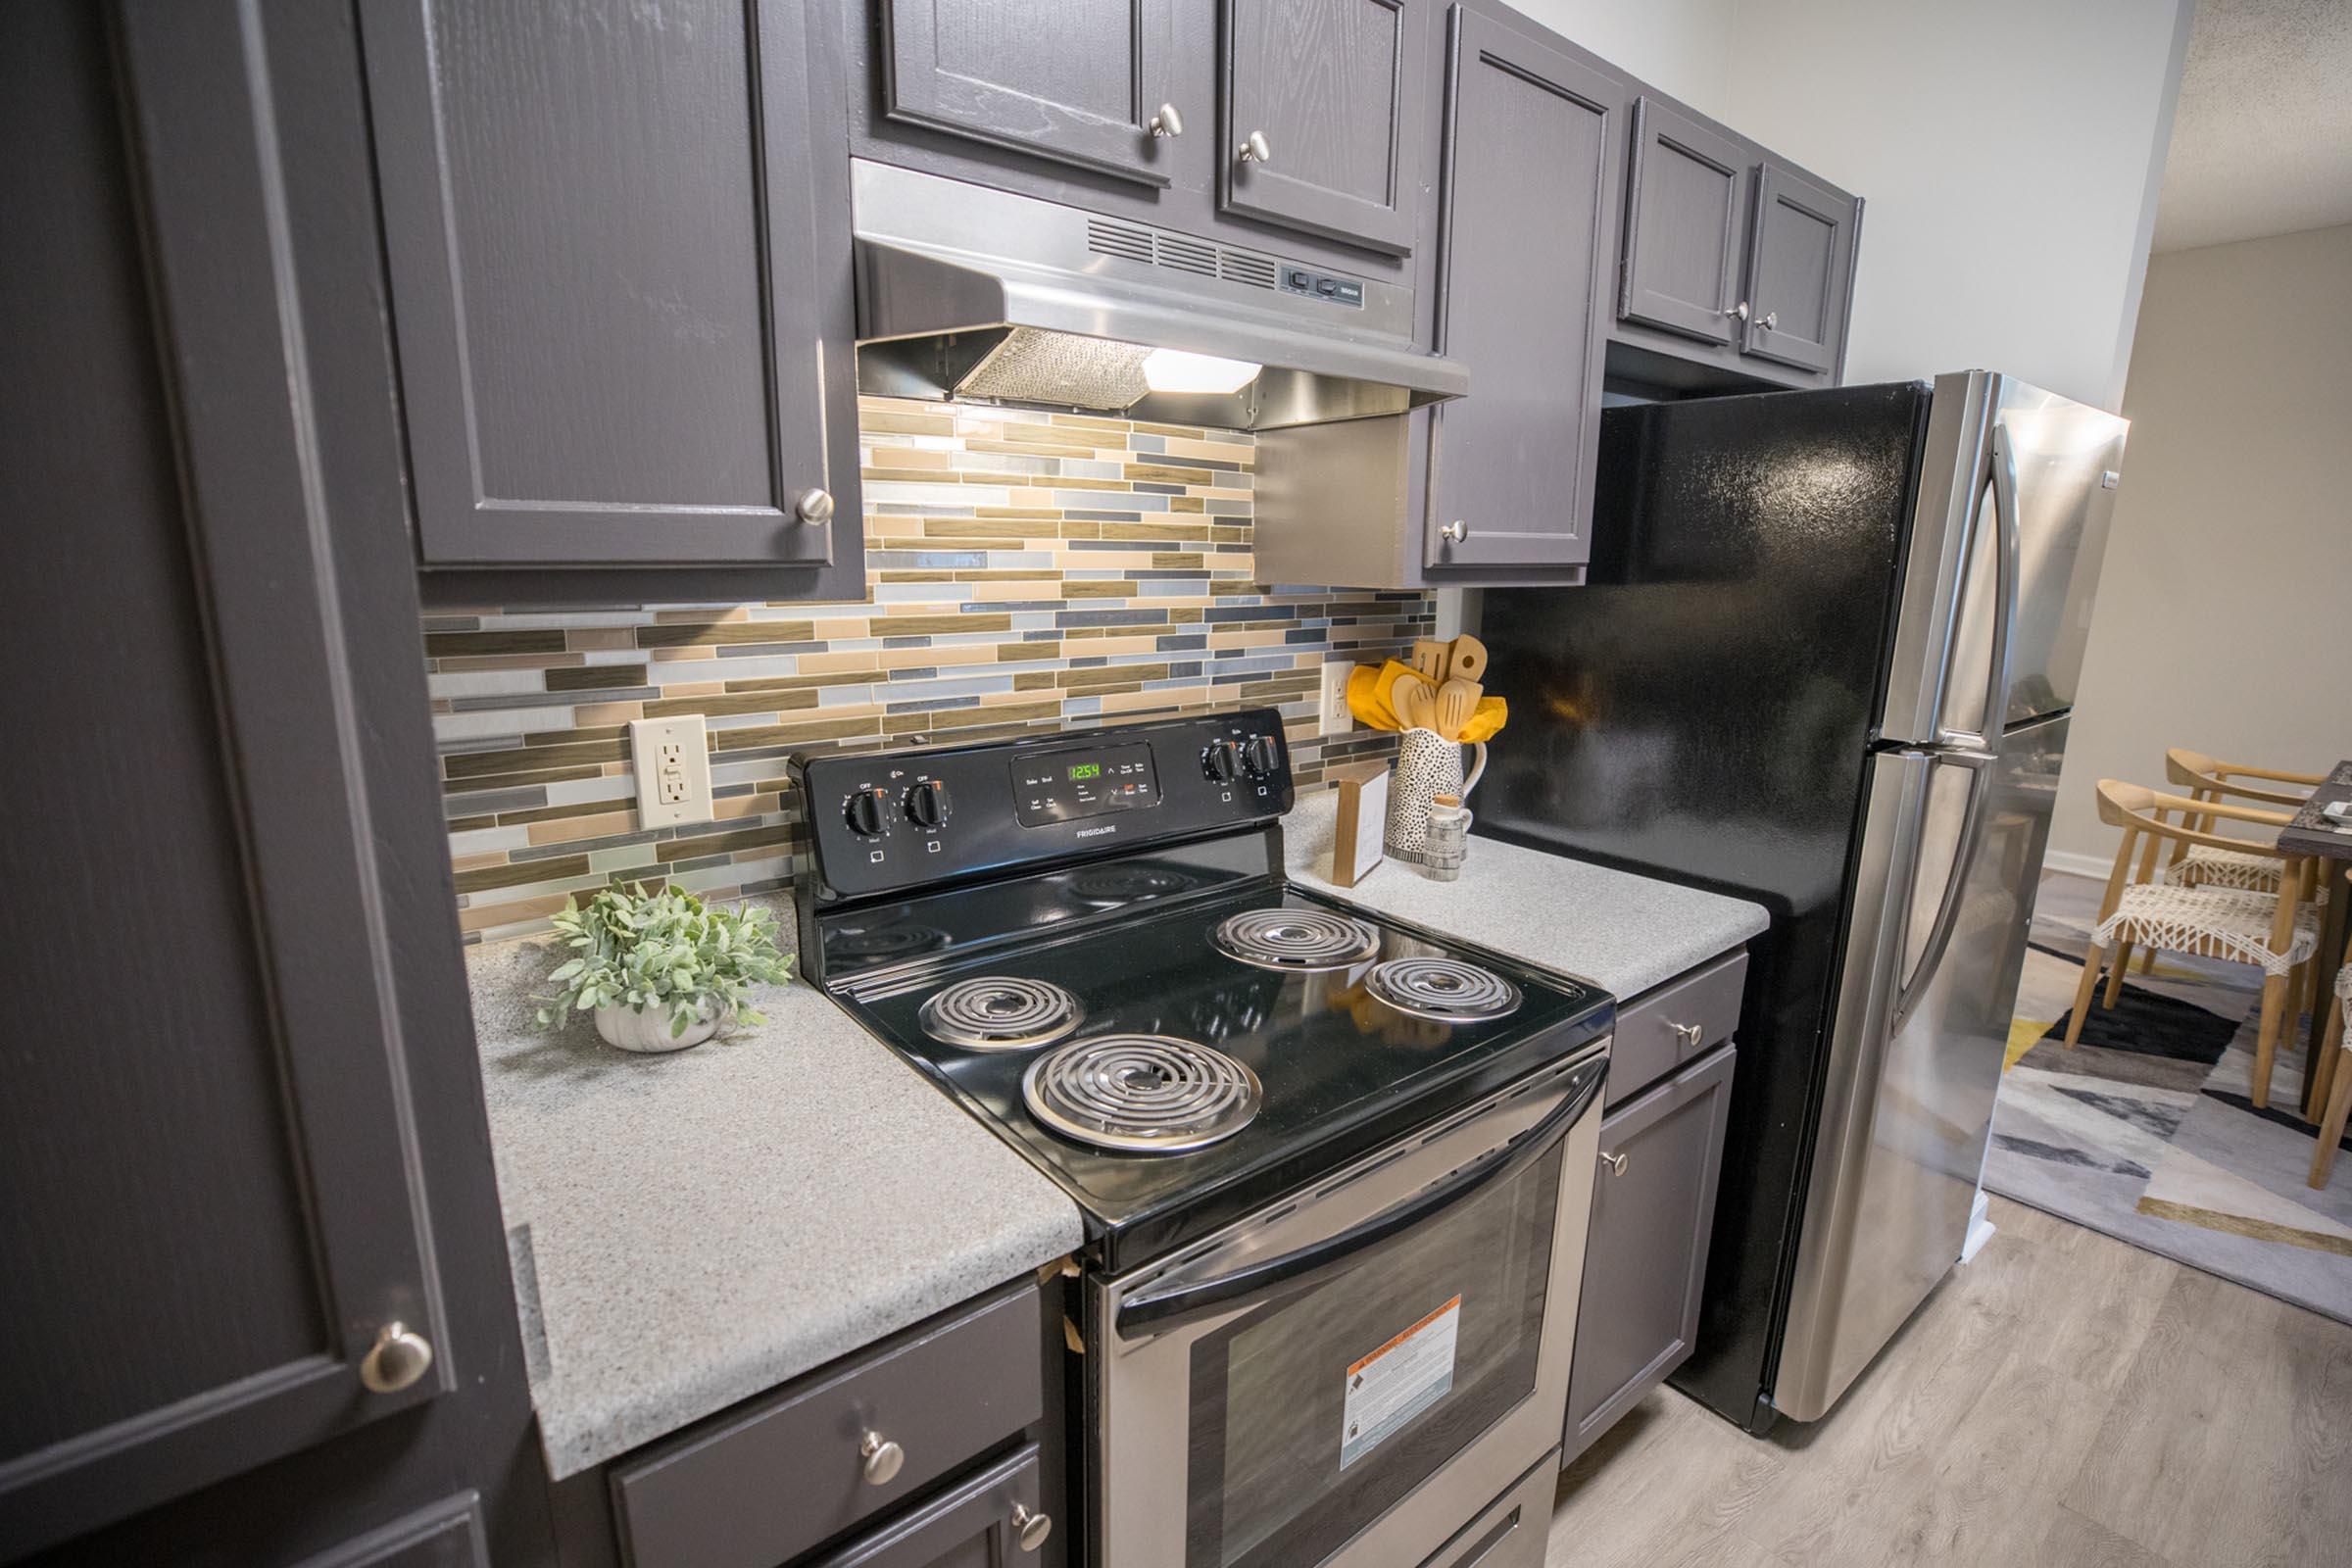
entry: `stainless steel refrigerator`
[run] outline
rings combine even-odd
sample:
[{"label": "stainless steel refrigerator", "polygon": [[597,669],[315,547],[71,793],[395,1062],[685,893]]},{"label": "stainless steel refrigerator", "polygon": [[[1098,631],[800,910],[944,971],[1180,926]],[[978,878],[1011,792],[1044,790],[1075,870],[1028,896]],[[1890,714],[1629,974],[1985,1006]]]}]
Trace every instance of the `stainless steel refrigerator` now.
[{"label": "stainless steel refrigerator", "polygon": [[1721,1191],[1695,1351],[1673,1381],[1751,1431],[1825,1414],[1959,1257],[1982,1166],[2126,433],[2125,420],[1998,374],[1975,370],[1913,383],[1628,406],[1604,412],[1589,585],[1571,590],[1489,590],[1470,611],[1493,658],[1487,687],[1511,703],[1480,798],[1477,832],[1735,894],[1766,906],[1773,925],[1752,947]]}]

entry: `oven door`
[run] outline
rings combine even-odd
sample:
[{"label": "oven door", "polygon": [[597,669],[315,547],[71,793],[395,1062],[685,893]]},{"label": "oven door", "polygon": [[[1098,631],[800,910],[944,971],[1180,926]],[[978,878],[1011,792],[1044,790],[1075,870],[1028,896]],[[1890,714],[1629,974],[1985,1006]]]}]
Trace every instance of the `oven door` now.
[{"label": "oven door", "polygon": [[1562,1429],[1606,1064],[1606,1044],[1562,1062],[1149,1268],[1090,1283],[1087,1374],[1093,1421],[1089,1524],[1098,1568],[1390,1568],[1422,1562],[1557,1445]]}]

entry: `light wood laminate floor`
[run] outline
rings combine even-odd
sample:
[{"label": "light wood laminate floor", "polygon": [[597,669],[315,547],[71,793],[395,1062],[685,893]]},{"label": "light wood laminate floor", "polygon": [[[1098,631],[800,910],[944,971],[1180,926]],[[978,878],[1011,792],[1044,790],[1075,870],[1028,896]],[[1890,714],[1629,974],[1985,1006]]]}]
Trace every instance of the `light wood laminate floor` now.
[{"label": "light wood laminate floor", "polygon": [[1976,1260],[1954,1272],[1826,1420],[1754,1440],[1671,1390],[1656,1391],[1563,1474],[1549,1539],[1548,1568],[1730,1568],[1934,1563],[2061,1568],[2183,1568],[2352,1564],[2352,1328],[2017,1204],[1992,1199],[1997,1235]]}]

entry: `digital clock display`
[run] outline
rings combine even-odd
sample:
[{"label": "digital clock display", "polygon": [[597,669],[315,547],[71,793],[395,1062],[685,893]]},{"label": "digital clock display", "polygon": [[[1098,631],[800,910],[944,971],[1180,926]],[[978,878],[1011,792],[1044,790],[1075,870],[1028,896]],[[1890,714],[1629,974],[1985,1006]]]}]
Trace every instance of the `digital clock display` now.
[{"label": "digital clock display", "polygon": [[1078,747],[1064,745],[1015,758],[1012,766],[1016,819],[1032,827],[1157,806],[1157,780],[1150,744],[1134,743]]}]

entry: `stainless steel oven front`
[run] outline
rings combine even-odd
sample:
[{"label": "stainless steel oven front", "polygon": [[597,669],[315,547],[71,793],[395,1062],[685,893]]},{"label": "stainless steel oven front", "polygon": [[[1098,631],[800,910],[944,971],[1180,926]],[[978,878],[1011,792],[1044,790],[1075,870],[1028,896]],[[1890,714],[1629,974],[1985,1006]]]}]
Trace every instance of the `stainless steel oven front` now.
[{"label": "stainless steel oven front", "polygon": [[[1095,1568],[1391,1568],[1423,1563],[1555,1447],[1561,1438],[1608,1054],[1604,1040],[1171,1256],[1120,1277],[1090,1279],[1085,1365],[1091,1419],[1089,1524]],[[1523,1533],[1540,1560],[1543,1529]]]}]

